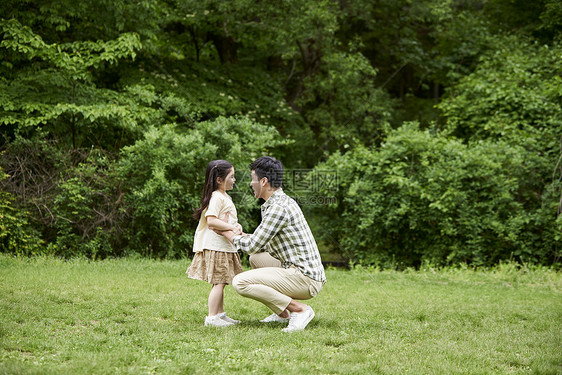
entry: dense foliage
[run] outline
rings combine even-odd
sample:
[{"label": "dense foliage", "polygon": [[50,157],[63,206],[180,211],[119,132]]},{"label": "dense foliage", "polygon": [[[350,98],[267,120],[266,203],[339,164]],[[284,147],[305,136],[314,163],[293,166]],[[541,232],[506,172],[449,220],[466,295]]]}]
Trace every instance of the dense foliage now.
[{"label": "dense foliage", "polygon": [[[401,267],[428,261],[438,264],[465,263],[490,265],[509,258],[530,263],[559,264],[562,241],[561,194],[562,80],[562,9],[557,1],[466,0],[288,1],[266,2],[201,0],[84,1],[52,0],[39,3],[26,0],[4,0],[0,5],[0,187],[0,251],[19,254],[46,253],[97,258],[135,253],[158,258],[187,256],[196,224],[190,215],[199,202],[205,167],[209,160],[225,157],[237,167],[238,185],[233,194],[243,226],[251,231],[259,219],[259,207],[248,191],[248,163],[263,153],[281,158],[287,170],[287,190],[294,195],[304,186],[302,203],[325,252],[336,253],[351,261]],[[321,187],[312,180],[323,173],[336,178]],[[313,169],[308,181],[289,178]]]},{"label": "dense foliage", "polygon": [[[539,181],[528,181],[529,177],[536,173],[531,154],[522,147],[503,142],[481,141],[468,145],[430,130],[422,131],[417,124],[407,124],[390,134],[378,150],[359,148],[344,155],[336,154],[318,168],[338,170],[341,178],[338,188],[338,204],[323,211],[330,216],[332,225],[325,227],[324,235],[333,242],[351,259],[357,262],[374,263],[382,265],[413,266],[425,261],[435,264],[456,264],[462,262],[478,265],[494,264],[502,260],[515,258],[533,263],[555,259],[561,224],[556,215],[559,201],[548,186],[540,197],[528,197],[531,186],[544,188]],[[349,228],[357,228],[353,236],[349,236]]]}]

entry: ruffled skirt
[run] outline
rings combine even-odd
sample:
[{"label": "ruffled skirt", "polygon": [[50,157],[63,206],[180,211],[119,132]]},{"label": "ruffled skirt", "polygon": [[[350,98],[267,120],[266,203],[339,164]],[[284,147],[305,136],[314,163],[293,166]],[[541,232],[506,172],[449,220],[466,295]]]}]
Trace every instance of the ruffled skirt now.
[{"label": "ruffled skirt", "polygon": [[189,278],[206,281],[211,284],[231,284],[233,277],[243,271],[239,255],[235,252],[225,252],[209,250],[205,250],[196,253],[191,263],[186,272]]}]

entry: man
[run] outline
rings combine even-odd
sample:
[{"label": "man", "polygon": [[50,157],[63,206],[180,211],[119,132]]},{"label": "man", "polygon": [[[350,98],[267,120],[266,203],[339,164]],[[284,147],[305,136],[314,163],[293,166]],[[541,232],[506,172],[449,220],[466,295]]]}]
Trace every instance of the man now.
[{"label": "man", "polygon": [[235,235],[232,231],[220,232],[240,250],[251,255],[250,261],[254,269],[236,275],[232,282],[234,288],[240,295],[262,302],[275,313],[261,321],[264,322],[289,322],[288,326],[282,330],[288,332],[304,329],[313,318],[315,314],[310,306],[296,300],[310,299],[318,294],[326,280],[324,270],[316,243],[305,218],[297,203],[283,192],[282,187],[283,168],[281,162],[273,158],[264,156],[259,158],[250,165],[252,180],[251,185],[256,198],[262,198],[266,202],[261,206],[262,221],[253,234]]}]

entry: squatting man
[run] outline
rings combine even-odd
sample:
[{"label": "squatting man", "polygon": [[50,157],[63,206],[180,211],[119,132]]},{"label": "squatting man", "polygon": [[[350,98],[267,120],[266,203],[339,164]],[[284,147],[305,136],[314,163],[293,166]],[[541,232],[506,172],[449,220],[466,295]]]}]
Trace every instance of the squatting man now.
[{"label": "squatting man", "polygon": [[285,194],[282,189],[283,167],[281,162],[271,157],[264,156],[257,159],[250,166],[252,179],[250,184],[256,198],[262,198],[265,202],[261,207],[261,223],[252,234],[236,234],[232,231],[216,231],[224,236],[239,250],[250,254],[250,263],[253,269],[236,275],[231,284],[240,295],[259,301],[272,310],[273,314],[265,318],[261,322],[288,322],[288,326],[282,331],[290,332],[304,329],[315,316],[313,309],[308,305],[298,301],[312,298],[318,294],[326,281],[325,274],[316,242],[302,211],[294,199]]}]

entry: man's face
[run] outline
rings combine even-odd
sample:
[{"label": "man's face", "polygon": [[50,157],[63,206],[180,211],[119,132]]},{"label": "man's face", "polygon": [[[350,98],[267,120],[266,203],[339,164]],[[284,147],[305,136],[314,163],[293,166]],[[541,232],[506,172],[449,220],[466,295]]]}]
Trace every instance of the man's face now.
[{"label": "man's face", "polygon": [[263,190],[263,186],[254,170],[252,170],[251,173],[251,181],[250,185],[254,192],[255,199],[256,198],[260,198]]}]

